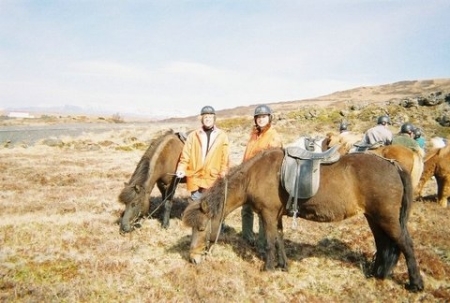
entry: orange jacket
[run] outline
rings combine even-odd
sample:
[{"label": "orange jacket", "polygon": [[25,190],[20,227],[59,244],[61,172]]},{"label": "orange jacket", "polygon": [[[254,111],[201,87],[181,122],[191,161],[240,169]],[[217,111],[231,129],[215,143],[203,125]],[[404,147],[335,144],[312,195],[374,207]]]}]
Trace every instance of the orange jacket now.
[{"label": "orange jacket", "polygon": [[223,177],[227,173],[229,166],[229,140],[226,133],[215,126],[210,136],[210,147],[208,152],[206,149],[207,139],[207,135],[201,128],[190,133],[187,138],[181,154],[178,166],[177,171],[184,171],[186,175],[187,190],[191,192],[198,190],[200,188],[209,188],[219,177]]},{"label": "orange jacket", "polygon": [[243,162],[251,158],[261,151],[269,148],[278,147],[283,147],[281,138],[276,130],[270,127],[268,129],[259,134],[256,128],[252,131],[245,152]]}]

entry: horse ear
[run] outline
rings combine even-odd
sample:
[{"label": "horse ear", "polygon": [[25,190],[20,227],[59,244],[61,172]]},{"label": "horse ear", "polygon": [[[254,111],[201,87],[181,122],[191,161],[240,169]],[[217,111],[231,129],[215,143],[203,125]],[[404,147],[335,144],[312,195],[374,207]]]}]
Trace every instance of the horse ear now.
[{"label": "horse ear", "polygon": [[203,213],[209,213],[209,204],[205,201],[207,200],[202,200],[200,203],[200,209],[201,209]]},{"label": "horse ear", "polygon": [[134,188],[137,193],[140,193],[143,188],[143,187],[139,185],[135,185]]}]

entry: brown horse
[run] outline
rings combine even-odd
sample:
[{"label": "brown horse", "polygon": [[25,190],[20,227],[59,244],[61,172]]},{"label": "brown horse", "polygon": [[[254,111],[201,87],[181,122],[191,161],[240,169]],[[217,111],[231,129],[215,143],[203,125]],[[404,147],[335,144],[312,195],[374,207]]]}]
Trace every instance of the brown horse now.
[{"label": "brown horse", "polygon": [[449,196],[450,198],[450,145],[444,146],[446,147],[432,149],[426,156],[424,162],[424,169],[417,188],[417,192],[419,197],[420,197],[424,186],[429,180],[433,176],[435,177],[438,191],[437,190],[438,203],[443,207],[447,207],[448,201]]},{"label": "brown horse", "polygon": [[340,133],[342,134],[337,134],[330,132],[326,134],[325,138],[322,143],[322,149],[325,150],[337,145],[340,145],[339,150],[340,154],[343,155],[348,153],[354,148],[354,144],[360,142],[364,136],[362,134],[350,132]]},{"label": "brown horse", "polygon": [[119,196],[119,201],[125,205],[125,209],[120,220],[120,232],[123,233],[131,232],[135,227],[137,221],[142,217],[148,214],[150,207],[150,195],[156,183],[156,185],[161,193],[165,209],[162,225],[163,228],[168,228],[169,224],[170,214],[173,202],[172,200],[178,183],[181,181],[174,176],[184,143],[181,133],[176,133],[172,130],[170,130],[153,140],[140,160],[128,183],[126,183]]},{"label": "brown horse", "polygon": [[[360,214],[364,214],[374,236],[377,250],[372,272],[375,277],[383,279],[387,277],[397,263],[401,252],[405,258],[409,276],[408,290],[421,291],[424,286],[415,257],[412,240],[407,229],[407,223],[413,200],[413,191],[409,174],[394,164],[376,155],[363,153],[355,153],[342,156],[340,160],[332,164],[320,165],[320,185],[316,194],[309,199],[298,199],[298,213],[301,218],[319,222],[339,221]],[[288,213],[286,207],[289,195],[281,183],[280,170],[285,153],[283,149],[270,149],[259,154],[253,158],[232,169],[226,177],[217,181],[198,202],[190,204],[185,210],[183,217],[184,224],[193,228],[189,256],[192,263],[199,263],[211,239],[216,237],[222,220],[231,212],[245,203],[249,203],[255,211],[261,215],[267,238],[265,270],[272,270],[277,266],[284,270],[288,268],[283,236],[282,216]],[[275,265],[276,255],[278,260]]]},{"label": "brown horse", "polygon": [[[387,159],[392,159],[398,161],[411,175],[413,187],[415,188],[419,185],[419,180],[422,174],[424,164],[423,163],[423,155],[421,151],[414,151],[402,145],[388,145],[366,150],[368,152],[376,154]],[[349,133],[345,135],[341,134],[337,135],[333,133],[328,133],[323,142],[323,150],[326,150],[336,145],[340,145],[339,150],[340,154],[342,155],[356,151],[355,144],[361,141],[362,136],[354,133]]]},{"label": "brown horse", "polygon": [[402,145],[390,145],[386,146],[382,146],[372,150],[368,150],[367,152],[376,154],[387,159],[395,160],[401,165],[402,165],[407,172],[410,173],[412,182],[413,188],[417,188],[420,178],[422,174],[424,165],[421,154],[412,150],[409,148]]}]

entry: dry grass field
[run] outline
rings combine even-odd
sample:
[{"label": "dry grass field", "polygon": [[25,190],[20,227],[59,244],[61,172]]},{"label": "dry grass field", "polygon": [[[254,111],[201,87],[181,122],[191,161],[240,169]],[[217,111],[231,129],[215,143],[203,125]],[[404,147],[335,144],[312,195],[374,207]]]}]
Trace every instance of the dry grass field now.
[{"label": "dry grass field", "polygon": [[[0,232],[0,302],[7,302],[450,302],[450,208],[442,209],[436,202],[436,188],[433,179],[428,182],[424,199],[415,201],[408,226],[414,242],[416,254],[425,283],[425,290],[420,293],[411,293],[404,289],[408,276],[403,255],[389,278],[383,281],[366,277],[375,251],[372,235],[363,216],[354,217],[342,222],[318,223],[297,219],[298,227],[294,229],[292,218],[284,217],[286,248],[290,267],[289,272],[261,272],[262,262],[256,250],[241,239],[240,209],[235,210],[225,221],[232,229],[221,236],[207,260],[199,265],[191,264],[188,260],[190,230],[181,224],[181,215],[187,204],[187,192],[182,184],[178,188],[170,225],[167,230],[160,227],[162,211],[156,207],[161,203],[158,191],[153,189],[151,211],[155,211],[152,217],[141,221],[142,227],[124,236],[120,235],[117,221],[124,208],[117,199],[124,182],[128,181],[151,139],[165,129],[185,130],[198,126],[198,122],[167,122],[140,124],[134,128],[129,126],[101,133],[85,133],[76,137],[62,136],[54,147],[41,141],[33,145],[0,146],[0,201],[1,209]],[[242,126],[227,127],[232,145],[232,163],[237,164],[242,158],[251,120],[243,118],[234,121]],[[292,142],[301,133],[322,133],[336,127],[334,123],[317,122],[296,132],[292,131],[290,122],[277,121],[286,143]]]}]

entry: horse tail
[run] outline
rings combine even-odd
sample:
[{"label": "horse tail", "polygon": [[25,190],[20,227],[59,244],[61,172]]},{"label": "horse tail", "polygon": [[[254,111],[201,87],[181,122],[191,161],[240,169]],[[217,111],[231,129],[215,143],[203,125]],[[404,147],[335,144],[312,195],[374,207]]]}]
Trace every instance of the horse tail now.
[{"label": "horse tail", "polygon": [[420,178],[423,172],[424,166],[423,159],[419,152],[414,152],[413,157],[413,164],[411,172],[411,176],[413,188],[415,188],[418,186]]},{"label": "horse tail", "polygon": [[401,233],[398,238],[393,238],[393,235],[398,233],[389,233],[381,228],[377,223],[367,216],[370,225],[374,234],[376,243],[377,250],[374,263],[372,269],[372,275],[378,278],[383,279],[387,277],[398,262],[401,251],[399,244],[409,238],[409,234],[407,228],[407,224],[413,201],[413,188],[410,173],[398,166],[397,168],[403,187],[403,192],[399,215],[399,222]]},{"label": "horse tail", "polygon": [[403,194],[401,206],[400,211],[400,219],[399,217],[401,227],[403,232],[407,232],[407,228],[406,225],[408,220],[412,205],[414,197],[414,189],[411,176],[410,177],[409,173],[401,169],[398,169],[403,186]]}]

